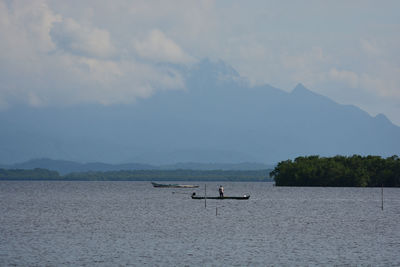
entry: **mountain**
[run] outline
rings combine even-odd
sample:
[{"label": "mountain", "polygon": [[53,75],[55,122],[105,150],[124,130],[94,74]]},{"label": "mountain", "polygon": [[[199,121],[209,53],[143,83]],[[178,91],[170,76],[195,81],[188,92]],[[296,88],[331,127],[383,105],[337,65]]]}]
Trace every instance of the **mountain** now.
[{"label": "mountain", "polygon": [[0,163],[0,168],[9,169],[32,169],[39,168],[57,171],[62,175],[75,172],[101,171],[104,172],[109,171],[132,170],[176,170],[180,169],[191,170],[259,170],[272,169],[274,166],[258,163],[242,163],[234,164],[200,163],[190,162],[156,166],[154,165],[133,163],[119,164],[110,164],[98,162],[86,163],[80,163],[71,161],[47,159],[46,157],[41,159],[34,159],[24,162],[6,165]]},{"label": "mountain", "polygon": [[180,163],[165,165],[158,166],[158,169],[163,170],[175,170],[179,169],[190,170],[260,170],[273,169],[275,165],[271,165],[259,163],[253,163],[247,162],[232,164],[210,163],[202,163],[188,162]]},{"label": "mountain", "polygon": [[84,163],[80,163],[71,161],[61,160],[56,160],[45,158],[40,159],[34,159],[24,162],[6,165],[0,165],[0,168],[13,169],[29,169],[40,168],[52,170],[57,171],[62,175],[73,172],[101,171],[107,171],[130,170],[147,170],[156,169],[157,167],[147,164],[138,164],[134,163],[126,164],[110,164],[98,162]]},{"label": "mountain", "polygon": [[290,93],[268,85],[252,86],[231,67],[221,61],[215,62],[204,60],[189,68],[177,67],[185,79],[186,90],[161,90],[150,98],[138,99],[135,104],[106,106],[96,105],[86,105],[56,108],[52,107],[38,108],[16,107],[0,111],[0,161],[4,164],[26,161],[33,158],[53,158],[81,162],[106,162],[116,164],[123,162],[137,162],[145,164],[158,165],[174,164],[179,162],[216,163],[230,163],[253,162],[272,163],[302,155],[318,154],[322,156],[362,154],[389,156],[400,153],[400,127],[393,124],[382,114],[374,117],[354,106],[348,105],[341,105],[328,98],[310,91],[299,83]]}]

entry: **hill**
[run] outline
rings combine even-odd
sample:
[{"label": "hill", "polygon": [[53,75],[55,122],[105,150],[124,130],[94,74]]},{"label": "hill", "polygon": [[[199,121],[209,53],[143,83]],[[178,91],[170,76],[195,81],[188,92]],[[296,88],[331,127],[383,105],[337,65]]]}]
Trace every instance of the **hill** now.
[{"label": "hill", "polygon": [[86,105],[70,107],[23,108],[17,107],[1,111],[0,120],[2,127],[0,134],[0,162],[7,164],[25,161],[35,158],[53,158],[79,162],[105,162],[118,164],[122,162],[140,162],[146,169],[148,164],[157,165],[168,165],[180,162],[215,163],[223,164],[227,163],[258,162],[273,164],[279,161],[303,155],[312,155],[317,154],[322,156],[347,155],[377,155],[385,157],[400,153],[400,127],[393,124],[382,114],[374,117],[354,106],[338,104],[328,98],[312,92],[299,83],[290,93],[268,85],[251,86],[234,69],[222,62],[213,62],[204,60],[190,68],[176,67],[185,79],[186,90],[160,91],[147,99],[138,99],[134,105],[116,105],[112,106]]},{"label": "hill", "polygon": [[222,164],[212,163],[197,163],[193,162],[164,165],[155,165],[134,163],[116,164],[103,163],[99,162],[86,163],[82,163],[71,161],[47,159],[48,158],[34,159],[24,162],[12,164],[0,164],[0,168],[7,169],[22,169],[29,170],[38,168],[41,169],[45,169],[59,172],[62,176],[70,173],[97,172],[126,171],[141,170],[160,170],[164,171],[177,170],[187,170],[208,171],[212,170],[231,171],[248,171],[272,169],[274,166],[265,164],[255,163]]}]

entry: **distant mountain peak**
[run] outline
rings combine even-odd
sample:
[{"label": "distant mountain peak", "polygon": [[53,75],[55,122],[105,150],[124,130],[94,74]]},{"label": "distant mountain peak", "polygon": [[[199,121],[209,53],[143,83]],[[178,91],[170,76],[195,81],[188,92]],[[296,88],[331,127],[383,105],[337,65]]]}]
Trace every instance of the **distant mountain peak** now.
[{"label": "distant mountain peak", "polygon": [[375,116],[375,120],[376,120],[383,124],[397,126],[393,124],[384,114],[380,113]]},{"label": "distant mountain peak", "polygon": [[202,84],[206,81],[216,84],[221,84],[234,82],[240,85],[247,85],[248,83],[247,79],[243,77],[231,66],[222,60],[213,61],[207,58],[205,58],[192,66],[188,71],[186,76],[187,80]]},{"label": "distant mountain peak", "polygon": [[390,121],[384,114],[380,113],[376,115],[375,118],[377,119],[386,121],[390,122]]},{"label": "distant mountain peak", "polygon": [[298,83],[294,89],[292,90],[292,94],[296,94],[308,92],[312,92],[310,90],[305,87],[302,83]]},{"label": "distant mountain peak", "polygon": [[211,72],[216,73],[220,75],[239,76],[240,76],[238,72],[231,66],[226,63],[222,60],[220,59],[216,61],[212,61],[207,58],[206,58],[202,60],[194,67],[196,67],[200,69],[207,70]]},{"label": "distant mountain peak", "polygon": [[292,90],[291,94],[297,97],[307,97],[305,98],[312,97],[317,97],[323,99],[331,101],[329,102],[334,102],[333,100],[327,97],[315,92],[308,89],[301,83],[298,83],[294,89]]}]

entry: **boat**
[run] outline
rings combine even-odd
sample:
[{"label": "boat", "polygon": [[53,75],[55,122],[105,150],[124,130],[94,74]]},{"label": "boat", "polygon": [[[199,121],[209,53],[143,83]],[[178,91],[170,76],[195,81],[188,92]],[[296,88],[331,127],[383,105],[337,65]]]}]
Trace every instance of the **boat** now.
[{"label": "boat", "polygon": [[197,188],[200,186],[196,185],[190,185],[174,184],[161,184],[153,182],[151,182],[153,186],[153,187],[162,188]]},{"label": "boat", "polygon": [[194,192],[191,197],[193,198],[191,199],[215,199],[222,200],[227,199],[244,200],[248,200],[250,197],[251,196],[246,194],[244,195],[239,197],[231,196],[225,196],[221,197],[217,196],[218,197],[200,196],[196,196],[196,195]]}]

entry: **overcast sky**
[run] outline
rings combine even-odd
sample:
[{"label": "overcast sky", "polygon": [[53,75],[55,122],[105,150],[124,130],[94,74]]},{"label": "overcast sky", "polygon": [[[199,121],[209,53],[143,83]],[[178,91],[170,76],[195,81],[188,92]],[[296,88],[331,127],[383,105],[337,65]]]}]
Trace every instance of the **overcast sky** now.
[{"label": "overcast sky", "polygon": [[97,103],[107,105],[123,103],[129,104],[142,97],[150,97],[159,90],[182,90],[185,86],[181,75],[163,63],[185,64],[189,66],[206,57],[212,60],[222,59],[255,84],[267,83],[275,87],[290,91],[298,83],[302,83],[311,90],[327,96],[340,103],[356,105],[373,115],[383,113],[396,124],[400,126],[400,1],[339,0],[333,1],[272,1],[194,0],[171,1],[95,0],[91,1],[73,0],[48,1],[44,0],[0,0],[0,110],[25,105],[36,107]]}]

